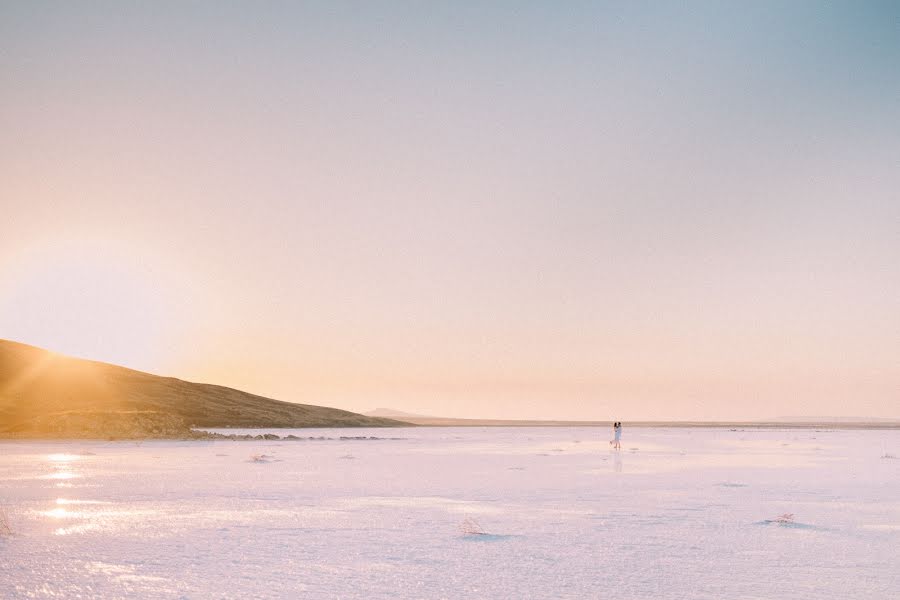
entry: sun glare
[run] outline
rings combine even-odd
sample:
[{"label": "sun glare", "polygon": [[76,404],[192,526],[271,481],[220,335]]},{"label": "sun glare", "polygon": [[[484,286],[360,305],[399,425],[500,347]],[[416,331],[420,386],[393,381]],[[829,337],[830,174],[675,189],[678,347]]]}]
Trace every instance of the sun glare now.
[{"label": "sun glare", "polygon": [[81,478],[82,476],[79,474],[63,471],[50,474],[41,477],[41,479],[62,480]]},{"label": "sun glare", "polygon": [[0,285],[0,336],[54,350],[61,354],[113,363],[146,370],[159,369],[166,336],[172,331],[175,304],[165,286],[160,284],[151,266],[125,252],[77,249],[55,246],[23,255]]},{"label": "sun glare", "polygon": [[48,460],[52,462],[71,462],[79,459],[79,456],[74,454],[60,453],[47,455]]}]

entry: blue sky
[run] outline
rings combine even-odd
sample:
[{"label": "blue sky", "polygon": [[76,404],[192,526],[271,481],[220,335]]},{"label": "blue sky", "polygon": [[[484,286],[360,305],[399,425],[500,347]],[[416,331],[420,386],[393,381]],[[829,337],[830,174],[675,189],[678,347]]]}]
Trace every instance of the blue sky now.
[{"label": "blue sky", "polygon": [[900,9],[891,2],[585,3],[50,3],[1,2],[0,7],[0,165],[0,206],[8,217],[0,248],[0,336],[163,373],[221,383],[284,399],[364,410],[377,405],[450,416],[577,418],[752,418],[788,414],[897,415],[900,368],[898,203],[900,142]]}]

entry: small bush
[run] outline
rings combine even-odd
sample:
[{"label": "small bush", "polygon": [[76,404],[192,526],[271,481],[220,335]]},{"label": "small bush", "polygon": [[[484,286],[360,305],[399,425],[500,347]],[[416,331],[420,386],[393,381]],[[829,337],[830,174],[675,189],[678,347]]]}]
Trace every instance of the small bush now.
[{"label": "small bush", "polygon": [[786,513],[776,517],[771,521],[781,523],[794,523],[794,513]]},{"label": "small bush", "polygon": [[487,535],[487,534],[478,522],[471,517],[467,517],[460,525],[460,529],[463,534],[468,535]]},{"label": "small bush", "polygon": [[7,536],[12,535],[13,532],[11,527],[9,521],[7,514],[4,509],[0,506],[0,536]]}]

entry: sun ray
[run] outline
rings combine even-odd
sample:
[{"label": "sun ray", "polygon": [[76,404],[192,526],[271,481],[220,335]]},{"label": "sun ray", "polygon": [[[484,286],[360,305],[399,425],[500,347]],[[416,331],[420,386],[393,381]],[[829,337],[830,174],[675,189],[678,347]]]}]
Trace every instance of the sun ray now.
[{"label": "sun ray", "polygon": [[56,353],[49,351],[42,351],[42,356],[38,359],[31,362],[24,368],[7,380],[0,389],[0,397],[5,396],[11,396],[16,394],[46,371],[58,357]]}]

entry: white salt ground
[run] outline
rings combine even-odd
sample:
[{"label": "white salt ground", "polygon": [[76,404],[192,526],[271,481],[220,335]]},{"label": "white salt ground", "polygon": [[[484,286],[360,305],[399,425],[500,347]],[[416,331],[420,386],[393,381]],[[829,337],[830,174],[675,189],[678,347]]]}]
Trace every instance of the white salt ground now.
[{"label": "white salt ground", "polygon": [[[0,504],[14,534],[0,536],[0,598],[443,598],[702,599],[885,600],[900,597],[900,460],[881,457],[900,454],[900,431],[727,430],[723,429],[638,429],[625,427],[621,452],[610,451],[607,429],[465,429],[295,430],[276,433],[333,438],[346,434],[406,439],[243,442],[0,442]],[[486,534],[463,534],[460,527],[472,518]]]}]

